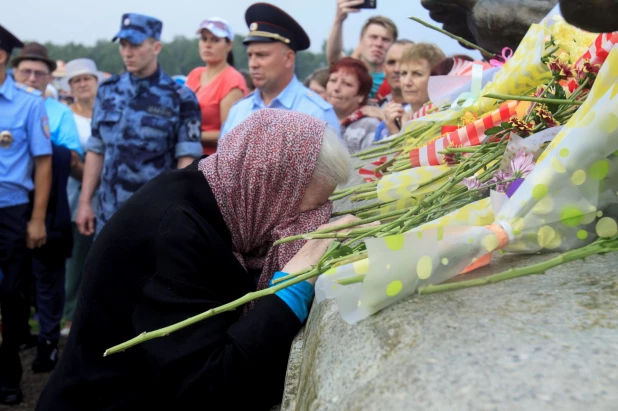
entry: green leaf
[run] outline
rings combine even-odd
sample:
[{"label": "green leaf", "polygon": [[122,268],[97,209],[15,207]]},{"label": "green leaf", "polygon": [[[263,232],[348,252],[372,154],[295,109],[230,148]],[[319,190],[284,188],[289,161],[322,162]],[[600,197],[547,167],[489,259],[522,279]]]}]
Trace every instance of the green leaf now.
[{"label": "green leaf", "polygon": [[487,136],[491,136],[496,134],[501,131],[503,131],[503,128],[501,127],[492,127],[485,131],[485,135]]},{"label": "green leaf", "polygon": [[322,270],[322,266],[328,261],[334,259],[346,256],[354,253],[353,249],[347,246],[342,246],[341,242],[333,241],[329,246],[323,256],[320,260],[317,265],[318,270]]},{"label": "green leaf", "polygon": [[512,124],[508,122],[502,122],[501,124],[501,128],[505,130],[507,130],[513,128]]}]

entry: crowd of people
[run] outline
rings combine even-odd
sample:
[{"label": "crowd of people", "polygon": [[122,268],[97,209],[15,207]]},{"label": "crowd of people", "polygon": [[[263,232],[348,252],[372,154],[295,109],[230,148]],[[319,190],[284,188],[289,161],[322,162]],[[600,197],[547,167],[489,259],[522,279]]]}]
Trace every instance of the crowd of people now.
[{"label": "crowd of people", "polygon": [[[190,71],[183,85],[162,71],[157,62],[163,23],[154,17],[131,13],[123,15],[115,37],[126,71],[106,79],[93,60],[81,58],[67,62],[61,86],[71,97],[61,101],[46,93],[57,63],[41,43],[24,44],[0,25],[0,294],[2,338],[0,349],[0,403],[12,405],[22,402],[20,349],[37,348],[33,372],[54,372],[36,408],[42,410],[131,409],[138,407],[189,409],[208,400],[214,409],[249,404],[255,408],[275,403],[282,390],[289,345],[307,316],[313,297],[313,282],[307,281],[277,292],[241,313],[233,312],[113,358],[102,358],[105,349],[145,331],[169,325],[269,285],[271,279],[315,265],[328,246],[328,239],[272,247],[275,240],[327,225],[331,212],[328,196],[351,174],[348,156],[394,134],[428,102],[429,76],[448,74],[449,60],[436,45],[400,38],[396,25],[387,17],[373,16],[364,25],[352,57],[343,55],[342,27],[346,19],[364,0],[337,0],[336,16],[327,44],[328,65],[301,81],[295,75],[296,53],[309,48],[311,41],[300,24],[283,10],[262,2],[248,7],[245,16],[249,31],[244,41],[249,59],[249,78],[234,67],[232,27],[222,18],[206,18],[196,29],[203,66]],[[27,323],[33,306],[41,329],[33,336]],[[57,351],[60,337],[70,337],[61,357]],[[234,394],[239,385],[249,386],[241,396]],[[351,221],[348,216],[333,225]],[[11,60],[13,48],[21,49]]]}]

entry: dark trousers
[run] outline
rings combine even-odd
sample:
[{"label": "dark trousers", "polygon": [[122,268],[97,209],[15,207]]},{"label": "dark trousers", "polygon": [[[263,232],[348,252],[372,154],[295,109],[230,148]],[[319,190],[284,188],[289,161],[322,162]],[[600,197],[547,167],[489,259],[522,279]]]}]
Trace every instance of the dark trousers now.
[{"label": "dark trousers", "polygon": [[66,261],[65,254],[61,251],[63,247],[58,240],[52,240],[47,242],[44,246],[38,249],[28,250],[31,257],[29,270],[27,271],[28,275],[33,275],[35,283],[35,301],[40,329],[39,334],[39,340],[43,341],[46,340],[57,342],[60,336],[60,323],[63,313],[65,293],[65,283]]},{"label": "dark trousers", "polygon": [[71,258],[67,260],[66,269],[65,292],[65,301],[63,317],[67,320],[73,320],[77,303],[79,292],[81,288],[82,273],[85,260],[94,239],[94,235],[86,236],[82,235],[78,232],[76,224],[72,222],[73,234],[73,248]]},{"label": "dark trousers", "polygon": [[2,317],[2,344],[0,348],[0,383],[15,385],[21,380],[22,369],[19,354],[19,346],[22,341],[22,337],[28,333],[29,303],[28,297],[31,277],[24,275],[25,265],[29,259],[25,243],[27,228],[29,206],[25,204],[12,207],[0,208],[0,266],[3,276],[0,285],[0,306]]}]

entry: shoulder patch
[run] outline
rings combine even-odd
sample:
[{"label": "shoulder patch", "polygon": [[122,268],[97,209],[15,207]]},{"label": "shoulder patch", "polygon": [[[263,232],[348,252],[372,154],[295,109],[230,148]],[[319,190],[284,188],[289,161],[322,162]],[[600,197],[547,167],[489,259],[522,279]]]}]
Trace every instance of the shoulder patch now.
[{"label": "shoulder patch", "polygon": [[323,110],[327,110],[332,108],[332,106],[316,93],[313,91],[309,89],[305,88],[305,97],[317,105]]},{"label": "shoulder patch", "polygon": [[22,91],[26,93],[32,94],[36,96],[41,96],[42,94],[40,91],[32,87],[26,85],[22,83],[14,82],[15,86],[17,89]]},{"label": "shoulder patch", "polygon": [[51,134],[50,129],[48,118],[47,116],[43,116],[41,119],[41,124],[42,130],[46,138],[47,137],[49,139]]},{"label": "shoulder patch", "polygon": [[181,99],[185,100],[192,97],[195,93],[187,87],[174,83],[175,84],[179,86],[176,90]]}]

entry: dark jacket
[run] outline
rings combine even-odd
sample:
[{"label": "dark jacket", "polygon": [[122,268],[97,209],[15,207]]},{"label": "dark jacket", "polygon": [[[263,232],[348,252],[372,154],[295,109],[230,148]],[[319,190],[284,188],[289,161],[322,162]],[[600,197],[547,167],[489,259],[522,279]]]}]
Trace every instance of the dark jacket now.
[{"label": "dark jacket", "polygon": [[185,169],[165,172],[146,184],[126,202],[105,226],[95,241],[85,263],[83,281],[75,318],[66,348],[37,405],[38,411],[87,410],[186,410],[261,409],[280,401],[290,345],[301,324],[291,309],[275,295],[261,299],[245,317],[241,318],[242,308],[213,317],[161,338],[155,339],[114,355],[103,357],[104,351],[141,333],[165,327],[236,299],[255,289],[255,279],[242,268],[232,253],[231,238],[210,188],[202,173],[196,169],[197,162]]},{"label": "dark jacket", "polygon": [[[63,146],[52,144],[52,181],[46,214],[46,230],[47,240],[45,245],[41,249],[33,251],[36,253],[52,253],[55,255],[61,255],[67,258],[71,257],[73,245],[73,240],[70,209],[68,204],[67,187],[68,179],[70,175],[71,161],[71,151]],[[30,210],[32,210],[34,200],[34,191],[30,191]]]}]

